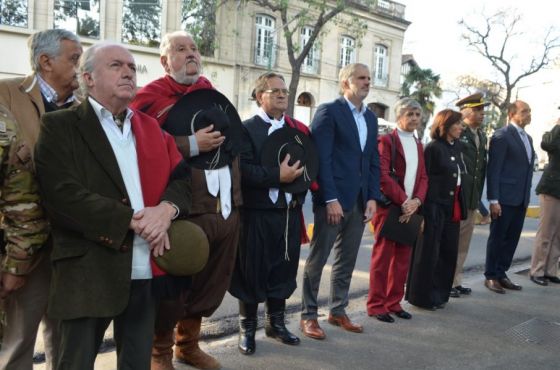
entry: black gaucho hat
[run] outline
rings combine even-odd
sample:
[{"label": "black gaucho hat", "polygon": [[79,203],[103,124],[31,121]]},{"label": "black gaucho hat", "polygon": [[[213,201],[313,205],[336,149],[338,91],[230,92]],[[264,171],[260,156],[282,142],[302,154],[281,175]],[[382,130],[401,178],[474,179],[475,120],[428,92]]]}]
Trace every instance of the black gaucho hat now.
[{"label": "black gaucho hat", "polygon": [[286,154],[290,154],[289,165],[293,165],[296,161],[300,160],[300,166],[304,167],[303,174],[290,183],[283,183],[279,188],[285,192],[292,193],[298,193],[303,192],[309,189],[313,181],[317,178],[319,162],[316,147],[309,137],[302,132],[294,128],[285,126],[270,134],[267,139],[263,144],[263,148],[261,154],[261,164],[265,166],[275,167],[279,167],[285,158]]},{"label": "black gaucho hat", "polygon": [[230,164],[240,151],[242,136],[242,123],[237,111],[232,103],[221,93],[212,89],[200,89],[184,95],[170,110],[167,119],[162,128],[174,136],[191,136],[197,131],[210,125],[214,125],[213,131],[219,131],[226,138],[221,146],[209,152],[200,153],[186,161],[192,166],[200,169],[216,169]]}]

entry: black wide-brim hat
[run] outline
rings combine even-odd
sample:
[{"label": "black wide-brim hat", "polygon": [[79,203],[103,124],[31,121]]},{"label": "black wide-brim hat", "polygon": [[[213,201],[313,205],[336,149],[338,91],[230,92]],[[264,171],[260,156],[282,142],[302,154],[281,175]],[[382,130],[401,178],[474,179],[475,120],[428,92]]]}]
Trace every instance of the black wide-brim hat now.
[{"label": "black wide-brim hat", "polygon": [[294,128],[285,126],[271,133],[263,144],[263,148],[261,154],[261,164],[264,166],[279,167],[285,158],[286,154],[290,154],[289,165],[293,165],[296,161],[300,160],[300,166],[304,166],[304,170],[303,174],[290,183],[283,183],[279,188],[288,193],[300,193],[309,189],[312,183],[317,177],[319,164],[317,151],[315,145],[307,135],[300,131]]},{"label": "black wide-brim hat", "polygon": [[237,111],[232,103],[221,93],[212,89],[200,89],[183,95],[171,109],[162,128],[174,136],[191,136],[197,131],[210,125],[214,125],[213,131],[220,131],[225,138],[221,146],[209,152],[202,152],[186,161],[193,167],[207,170],[220,168],[231,163],[239,153],[241,147],[242,133],[242,123]]}]

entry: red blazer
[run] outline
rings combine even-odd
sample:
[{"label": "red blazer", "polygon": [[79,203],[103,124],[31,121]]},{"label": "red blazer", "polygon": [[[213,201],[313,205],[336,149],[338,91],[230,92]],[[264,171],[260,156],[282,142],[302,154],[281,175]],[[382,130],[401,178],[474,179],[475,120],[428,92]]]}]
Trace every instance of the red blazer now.
[{"label": "red blazer", "polygon": [[[378,147],[380,158],[380,170],[381,174],[380,185],[382,193],[396,205],[401,205],[406,201],[407,197],[404,188],[404,180],[406,165],[403,148],[398,133],[397,128],[393,132],[379,137],[378,142]],[[412,198],[418,198],[423,204],[426,196],[428,184],[428,179],[426,171],[422,144],[417,139],[418,167]],[[395,170],[398,181],[397,183],[390,175],[391,151],[391,139],[389,135],[393,136],[396,146],[395,165]]]}]

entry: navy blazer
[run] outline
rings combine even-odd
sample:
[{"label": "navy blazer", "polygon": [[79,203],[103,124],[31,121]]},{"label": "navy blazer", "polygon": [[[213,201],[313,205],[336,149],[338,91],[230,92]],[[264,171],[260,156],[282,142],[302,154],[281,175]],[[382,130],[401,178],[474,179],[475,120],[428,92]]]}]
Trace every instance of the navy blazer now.
[{"label": "navy blazer", "polygon": [[334,101],[319,106],[311,124],[312,138],[316,145],[319,156],[319,169],[318,178],[319,190],[313,194],[313,202],[317,205],[325,205],[326,201],[337,198],[344,211],[351,211],[357,200],[361,191],[364,207],[367,200],[378,200],[380,196],[380,170],[377,143],[378,128],[376,115],[367,108],[364,114],[367,126],[367,139],[363,153],[361,148],[357,126],[347,102],[342,96]]},{"label": "navy blazer", "polygon": [[491,139],[489,149],[489,156],[487,168],[487,194],[488,200],[498,200],[500,204],[511,206],[522,206],[527,207],[530,199],[530,192],[532,184],[533,166],[535,158],[535,154],[531,137],[527,134],[531,147],[532,156],[530,161],[528,160],[525,146],[516,129],[513,125],[508,125],[495,131]]}]

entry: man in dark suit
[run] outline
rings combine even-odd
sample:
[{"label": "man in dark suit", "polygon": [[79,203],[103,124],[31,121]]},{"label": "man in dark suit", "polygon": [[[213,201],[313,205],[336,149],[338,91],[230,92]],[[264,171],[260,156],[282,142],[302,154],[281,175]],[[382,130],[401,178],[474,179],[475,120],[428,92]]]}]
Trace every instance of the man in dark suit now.
[{"label": "man in dark suit", "polygon": [[317,147],[319,155],[319,173],[318,178],[319,190],[313,194],[315,225],[308,258],[305,265],[303,284],[302,311],[300,327],[306,336],[316,339],[325,339],[325,334],[317,322],[317,297],[323,268],[333,247],[336,255],[332,270],[331,285],[329,301],[330,311],[328,322],[351,332],[362,333],[362,326],[352,323],[345,313],[345,309],[348,304],[348,292],[365,224],[371,220],[376,210],[375,200],[380,198],[380,179],[379,156],[377,148],[377,118],[366,106],[364,101],[369,92],[371,78],[367,65],[355,63],[346,66],[340,71],[339,80],[342,96],[334,101],[320,106],[317,110],[312,123],[312,137]]},{"label": "man in dark suit", "polygon": [[487,177],[487,192],[492,219],[487,247],[485,274],[485,286],[492,291],[501,294],[505,293],[505,289],[522,290],[521,286],[514,283],[507,277],[506,273],[510,267],[521,233],[530,196],[535,155],[531,137],[525,132],[525,128],[531,121],[531,110],[528,104],[519,100],[508,106],[508,125],[496,131],[490,141]]},{"label": "man in dark suit", "polygon": [[163,132],[153,118],[127,107],[136,91],[136,67],[132,55],[122,46],[111,44],[99,44],[91,47],[84,53],[80,66],[80,79],[88,98],[76,108],[54,112],[43,116],[43,123],[35,154],[37,173],[45,207],[52,223],[53,247],[52,257],[53,273],[48,312],[50,316],[60,320],[61,339],[58,369],[92,369],[106,328],[113,321],[119,369],[149,370],[154,321],[155,301],[152,289],[152,276],[159,270],[152,264],[151,255],[160,255],[170,248],[167,233],[171,220],[181,213],[187,213],[190,206],[190,191],[188,175],[172,137]]}]

